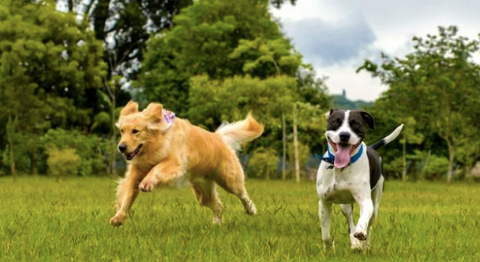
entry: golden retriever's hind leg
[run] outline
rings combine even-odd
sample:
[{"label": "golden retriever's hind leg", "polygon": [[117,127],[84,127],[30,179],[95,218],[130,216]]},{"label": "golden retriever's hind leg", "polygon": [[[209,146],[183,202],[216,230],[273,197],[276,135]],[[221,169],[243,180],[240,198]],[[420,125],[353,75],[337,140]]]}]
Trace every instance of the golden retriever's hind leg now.
[{"label": "golden retriever's hind leg", "polygon": [[216,189],[216,184],[211,180],[205,180],[203,181],[197,181],[192,183],[194,192],[199,203],[202,205],[211,209],[213,213],[213,224],[222,224],[223,220],[222,216],[223,214],[223,206],[218,196]]},{"label": "golden retriever's hind leg", "polygon": [[255,215],[257,212],[256,208],[253,202],[249,197],[245,189],[244,192],[239,196],[238,196],[242,203],[247,214],[250,215]]},{"label": "golden retriever's hind leg", "polygon": [[250,198],[245,187],[244,176],[243,170],[238,160],[233,166],[235,168],[229,167],[231,168],[226,168],[218,175],[216,180],[218,184],[222,186],[226,191],[238,197],[242,203],[247,214],[250,215],[255,215],[257,211],[255,206],[253,202]]}]

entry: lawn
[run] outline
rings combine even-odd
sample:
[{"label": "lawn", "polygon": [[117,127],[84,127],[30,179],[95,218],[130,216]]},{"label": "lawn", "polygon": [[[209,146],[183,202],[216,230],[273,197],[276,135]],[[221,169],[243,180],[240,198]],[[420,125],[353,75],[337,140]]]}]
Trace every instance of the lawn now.
[{"label": "lawn", "polygon": [[322,245],[316,192],[314,182],[304,182],[297,184],[293,182],[247,180],[247,188],[258,209],[258,215],[253,217],[244,214],[241,204],[237,199],[221,190],[221,197],[225,206],[225,222],[223,226],[211,225],[211,210],[198,206],[190,189],[164,189],[141,194],[124,226],[116,228],[109,225],[108,220],[114,213],[113,206],[115,182],[108,178],[71,178],[60,182],[42,177],[21,177],[14,182],[9,178],[0,178],[0,260],[5,261],[202,261],[419,261],[480,261],[480,184],[454,183],[406,183],[387,181],[385,193],[380,206],[380,213],[373,230],[371,251],[366,253],[357,253],[350,250],[346,222],[337,205],[334,210],[332,233],[336,243],[336,253],[324,253]]}]

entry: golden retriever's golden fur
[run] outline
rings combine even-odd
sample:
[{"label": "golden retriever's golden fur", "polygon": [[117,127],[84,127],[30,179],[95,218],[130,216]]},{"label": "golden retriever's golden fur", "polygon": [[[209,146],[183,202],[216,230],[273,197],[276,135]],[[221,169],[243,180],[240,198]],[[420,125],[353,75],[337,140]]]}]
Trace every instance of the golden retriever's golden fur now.
[{"label": "golden retriever's golden fur", "polygon": [[122,110],[117,124],[122,134],[119,146],[129,162],[125,178],[120,181],[117,192],[116,213],[110,220],[111,225],[120,226],[125,222],[128,212],[140,190],[150,192],[155,188],[187,178],[190,182],[199,204],[210,208],[213,212],[213,223],[222,223],[222,204],[217,194],[216,188],[217,184],[240,199],[247,213],[251,215],[256,213],[255,207],[248,195],[244,185],[244,173],[234,150],[238,149],[240,145],[259,137],[263,132],[263,127],[249,114],[246,119],[235,123],[221,126],[214,134],[191,124],[185,120],[176,118],[170,128],[163,117],[163,106],[158,103],[152,103],[144,110],[139,112],[137,103],[130,101]]}]

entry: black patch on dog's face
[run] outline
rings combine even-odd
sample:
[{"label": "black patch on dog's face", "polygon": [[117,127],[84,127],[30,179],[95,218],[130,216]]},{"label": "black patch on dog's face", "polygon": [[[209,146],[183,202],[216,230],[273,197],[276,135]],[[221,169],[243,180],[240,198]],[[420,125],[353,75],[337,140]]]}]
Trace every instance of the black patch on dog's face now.
[{"label": "black patch on dog's face", "polygon": [[327,130],[331,130],[334,131],[338,129],[343,123],[345,119],[345,111],[341,110],[339,110],[331,109],[327,121]]},{"label": "black patch on dog's face", "polygon": [[371,128],[374,129],[374,120],[372,116],[368,113],[363,111],[351,111],[349,115],[348,123],[353,132],[362,139],[365,137],[365,128],[367,125]]}]

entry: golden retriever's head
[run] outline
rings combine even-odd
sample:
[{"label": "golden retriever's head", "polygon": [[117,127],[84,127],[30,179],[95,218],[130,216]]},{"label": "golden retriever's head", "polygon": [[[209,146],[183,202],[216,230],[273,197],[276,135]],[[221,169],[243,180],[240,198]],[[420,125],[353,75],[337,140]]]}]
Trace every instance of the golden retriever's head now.
[{"label": "golden retriever's head", "polygon": [[121,139],[118,146],[119,151],[124,155],[127,160],[132,160],[135,156],[140,155],[148,148],[150,144],[154,143],[163,135],[163,131],[167,128],[168,124],[163,123],[163,106],[158,103],[150,103],[146,109],[142,111],[138,111],[138,105],[136,102],[130,101],[121,111],[117,126],[121,133]]}]

